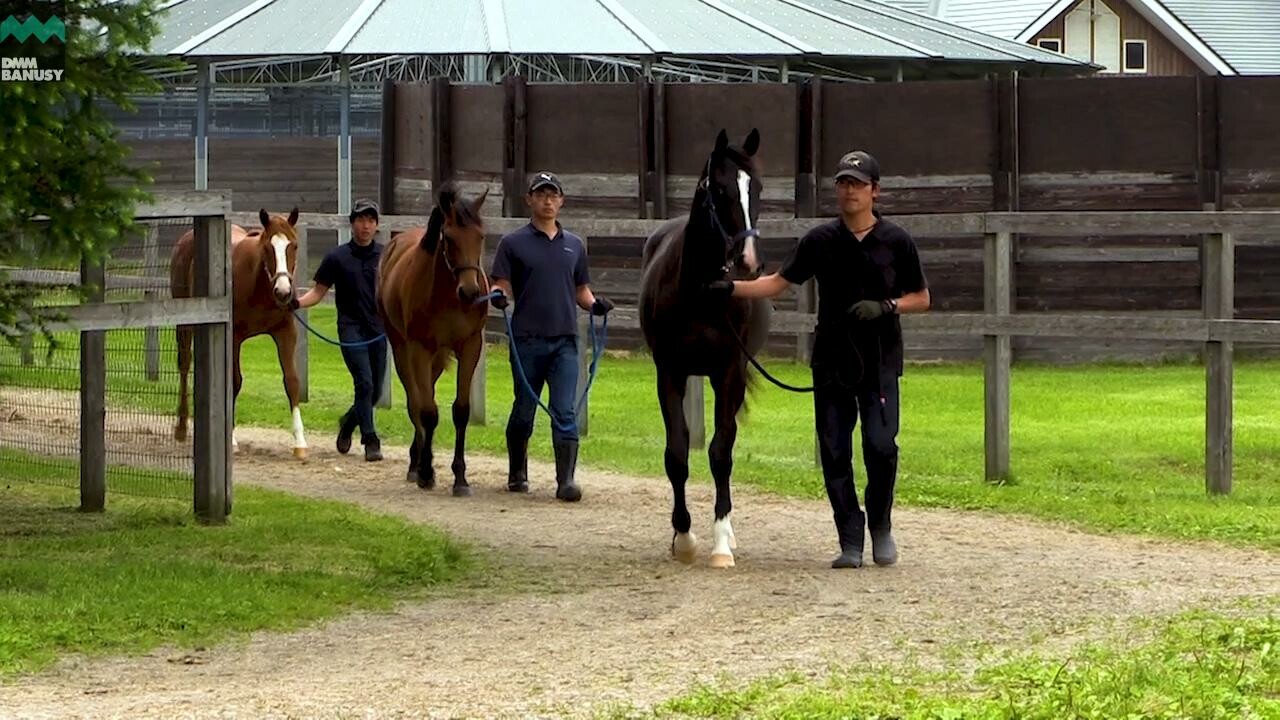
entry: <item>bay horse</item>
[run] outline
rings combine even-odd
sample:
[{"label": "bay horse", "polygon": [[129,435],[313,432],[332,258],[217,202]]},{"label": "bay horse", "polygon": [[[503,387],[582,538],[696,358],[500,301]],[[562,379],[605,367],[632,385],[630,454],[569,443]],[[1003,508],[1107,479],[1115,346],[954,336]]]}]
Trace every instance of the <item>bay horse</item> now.
[{"label": "bay horse", "polygon": [[449,182],[441,187],[425,228],[416,228],[399,233],[383,249],[377,289],[377,304],[393,354],[396,370],[406,391],[408,415],[415,428],[407,477],[424,489],[435,488],[432,443],[439,416],[434,387],[453,355],[457,360],[457,394],[451,409],[456,433],[452,470],[454,474],[453,496],[470,496],[464,453],[472,379],[484,348],[483,332],[488,310],[489,281],[481,266],[485,233],[480,211],[488,193],[487,189],[474,201],[464,202],[455,186]]},{"label": "bay horse", "polygon": [[711,281],[757,277],[761,268],[756,239],[762,185],[753,159],[759,147],[759,131],[753,128],[741,146],[731,146],[722,128],[702,172],[688,216],[666,222],[647,239],[642,254],[640,298],[640,324],[657,370],[657,393],[666,432],[665,469],[674,494],[672,554],[680,562],[693,563],[697,545],[684,495],[688,473],[689,431],[683,409],[688,377],[708,376],[715,395],[715,431],[707,452],[716,490],[711,567],[733,567],[736,541],[729,515],[732,509],[730,486],[738,411],[743,407],[749,379],[743,347],[754,355],[763,345],[768,334],[772,306],[768,300],[709,299],[703,289]]},{"label": "bay horse", "polygon": [[[259,217],[262,228],[248,231],[237,225],[229,224],[229,238],[231,243],[233,362],[234,397],[238,397],[242,384],[240,358],[242,342],[257,335],[270,334],[276,345],[286,395],[291,409],[294,457],[306,458],[307,448],[299,405],[300,382],[294,361],[298,330],[289,306],[295,294],[294,276],[298,248],[295,226],[300,212],[295,206],[287,219],[260,209]],[[175,244],[170,260],[170,290],[173,298],[190,298],[194,290],[194,230],[187,230]],[[188,399],[188,377],[192,360],[193,327],[180,325],[177,329],[178,361],[180,377],[178,418],[174,433],[175,440],[186,440],[189,410]],[[233,450],[239,449],[233,430],[232,441]]]}]

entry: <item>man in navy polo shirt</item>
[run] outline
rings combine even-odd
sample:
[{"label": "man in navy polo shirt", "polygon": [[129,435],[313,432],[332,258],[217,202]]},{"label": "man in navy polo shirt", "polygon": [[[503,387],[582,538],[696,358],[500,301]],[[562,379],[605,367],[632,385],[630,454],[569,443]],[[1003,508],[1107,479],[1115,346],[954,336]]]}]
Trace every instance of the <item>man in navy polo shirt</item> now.
[{"label": "man in navy polo shirt", "polygon": [[[536,395],[540,395],[544,384],[548,385],[556,468],[557,498],[571,503],[580,500],[582,491],[574,479],[579,443],[575,411],[579,364],[576,321],[578,307],[601,317],[614,307],[609,300],[594,295],[590,289],[586,246],[580,237],[563,229],[557,219],[565,199],[560,181],[551,172],[539,172],[533,177],[525,199],[532,213],[530,224],[502,238],[496,250],[490,278],[499,293],[490,303],[502,310],[514,299],[512,353],[514,400],[506,431],[509,460],[508,490],[512,492],[528,492],[527,450],[537,408]],[[516,365],[517,357],[534,395],[522,386]]]},{"label": "man in navy polo shirt", "polygon": [[385,334],[375,303],[376,280],[382,247],[375,239],[379,223],[378,205],[369,199],[356,200],[349,216],[352,233],[351,240],[330,250],[316,270],[312,289],[296,301],[294,309],[310,307],[320,302],[332,286],[336,292],[337,325],[339,340],[344,343],[341,352],[353,380],[354,398],[352,406],[340,419],[336,447],[343,455],[350,450],[354,429],[359,426],[366,462],[383,460],[374,423],[374,403],[380,395],[386,368],[386,339],[376,339]]},{"label": "man in navy polo shirt", "polygon": [[[890,525],[898,456],[896,438],[899,428],[899,378],[903,371],[903,346],[899,314],[929,310],[931,298],[914,240],[902,227],[882,218],[874,204],[880,189],[879,163],[867,152],[853,151],[842,157],[835,172],[835,191],[841,217],[811,230],[798,243],[777,273],[748,281],[716,281],[707,286],[710,295],[761,298],[775,297],[791,285],[816,278],[819,297],[818,320],[811,357],[816,426],[825,485],[833,511],[841,552],[831,564],[836,568],[861,567],[865,531],[870,529],[875,563],[890,566],[899,558]],[[859,506],[852,466],[853,455],[852,432],[860,417],[862,424],[862,445],[867,479],[865,516]]]}]

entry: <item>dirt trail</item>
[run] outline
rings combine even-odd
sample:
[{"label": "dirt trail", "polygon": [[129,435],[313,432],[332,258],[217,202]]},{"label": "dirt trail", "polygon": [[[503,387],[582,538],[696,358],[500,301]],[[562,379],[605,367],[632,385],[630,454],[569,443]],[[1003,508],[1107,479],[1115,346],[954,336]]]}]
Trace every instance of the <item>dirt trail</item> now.
[{"label": "dirt trail", "polygon": [[[321,446],[302,462],[290,458],[286,431],[242,428],[235,481],[350,502],[443,528],[492,558],[496,577],[382,614],[359,613],[292,634],[259,633],[248,641],[196,653],[164,649],[141,657],[67,660],[47,672],[0,687],[0,717],[553,717],[582,715],[613,702],[653,703],[687,690],[692,682],[726,677],[744,680],[787,669],[819,673],[831,665],[937,660],[968,642],[1023,649],[1038,640],[1056,646],[1096,635],[1111,624],[1244,597],[1280,594],[1280,555],[1257,551],[1087,534],[1040,523],[979,514],[904,508],[894,514],[902,561],[897,567],[836,572],[826,566],[833,547],[830,511],[826,503],[786,499],[735,487],[738,567],[724,572],[707,568],[713,492],[709,486],[692,486],[690,500],[700,541],[699,563],[686,568],[669,560],[669,488],[665,481],[583,470],[584,502],[568,506],[553,500],[553,468],[531,461],[532,496],[510,496],[504,491],[505,461],[476,455],[468,459],[475,497],[455,500],[445,488],[426,493],[405,481],[406,451],[389,447],[387,462],[372,465]],[[512,592],[514,575],[526,584]]]}]

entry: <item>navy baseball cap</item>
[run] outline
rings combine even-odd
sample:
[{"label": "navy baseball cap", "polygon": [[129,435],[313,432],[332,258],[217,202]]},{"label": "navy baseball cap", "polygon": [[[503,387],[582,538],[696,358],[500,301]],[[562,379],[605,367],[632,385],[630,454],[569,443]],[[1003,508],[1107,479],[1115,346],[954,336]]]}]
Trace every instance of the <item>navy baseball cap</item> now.
[{"label": "navy baseball cap", "polygon": [[852,178],[868,184],[880,182],[880,169],[877,161],[869,154],[863,151],[853,151],[844,155],[838,163],[835,178],[838,182],[842,178]]},{"label": "navy baseball cap", "polygon": [[542,171],[535,174],[532,179],[529,186],[528,193],[531,194],[544,187],[553,187],[559,194],[563,194],[563,189],[561,184],[557,177],[552,173],[547,171]]}]

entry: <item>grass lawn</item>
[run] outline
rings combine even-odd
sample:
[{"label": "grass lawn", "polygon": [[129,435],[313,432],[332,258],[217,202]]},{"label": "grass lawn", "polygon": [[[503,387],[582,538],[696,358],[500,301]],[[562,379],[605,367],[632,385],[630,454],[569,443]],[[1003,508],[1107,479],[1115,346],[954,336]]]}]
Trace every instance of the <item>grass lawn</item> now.
[{"label": "grass lawn", "polygon": [[[1015,366],[1012,384],[1012,481],[998,487],[983,482],[983,394],[980,364],[910,366],[902,383],[903,413],[898,499],[906,505],[976,509],[1025,514],[1096,529],[1280,547],[1280,362],[1239,362],[1235,379],[1235,485],[1230,497],[1207,497],[1204,490],[1204,371],[1195,365]],[[663,428],[655,397],[653,364],[646,356],[604,358],[591,394],[590,433],[583,441],[582,462],[586,465],[653,477],[663,483]],[[762,382],[751,398],[736,450],[735,479],[792,496],[825,498],[820,472],[815,464],[811,398],[784,392]],[[280,428],[280,443],[288,444],[288,415],[273,344],[265,336],[246,343],[243,356],[245,382],[237,414],[239,423]],[[350,380],[337,349],[312,339],[310,402],[303,409],[311,445],[331,444],[337,418],[350,402]],[[505,349],[493,347],[487,357],[488,389],[487,426],[469,429],[469,449],[505,454],[503,431],[511,400],[512,386]],[[398,379],[394,380],[392,409],[378,411],[379,432],[391,443],[407,444],[412,436]],[[436,435],[437,467],[446,471],[454,433],[447,408],[454,396],[454,371],[449,370],[437,388],[442,420]],[[776,359],[767,365],[782,380],[807,385],[807,367]],[[547,419],[541,412],[530,453],[551,459]],[[710,482],[705,450],[690,453],[693,480]],[[335,329],[331,307],[312,312],[313,325],[330,333]]]},{"label": "grass lawn", "polygon": [[289,630],[354,609],[378,609],[460,577],[471,563],[461,547],[435,531],[345,504],[312,500],[245,486],[237,488],[235,521],[223,528],[198,527],[185,504],[135,500],[119,494],[111,496],[109,513],[87,514],[75,511],[76,497],[63,489],[11,482],[0,465],[0,670],[0,678],[41,669],[65,653],[134,653],[165,645],[195,647],[264,629]]},{"label": "grass lawn", "polygon": [[873,667],[860,674],[837,673],[819,681],[788,674],[744,685],[732,683],[699,687],[646,713],[622,708],[606,714],[612,718],[660,717],[793,719],[1010,720],[1058,720],[1062,718],[1177,718],[1266,719],[1280,717],[1280,616],[1234,616],[1190,613],[1129,631],[1126,637],[1081,648],[1065,659],[1032,655],[987,661],[975,672],[944,672],[907,668]]}]

